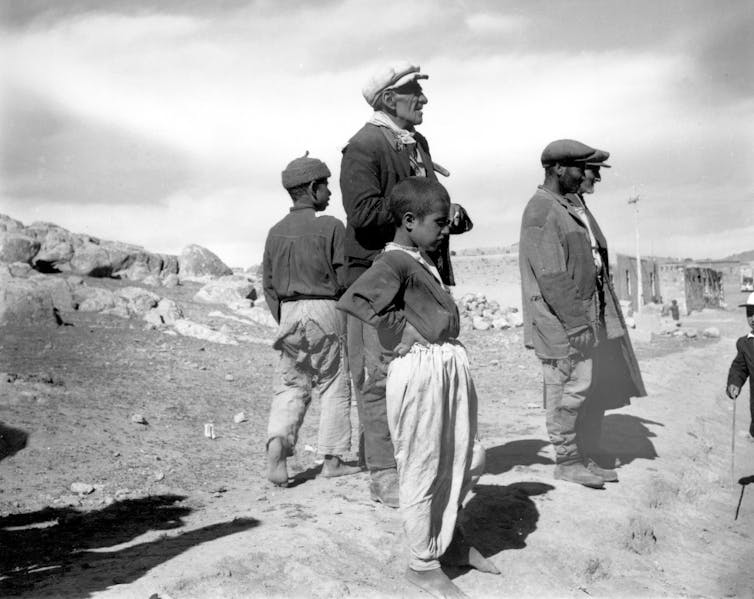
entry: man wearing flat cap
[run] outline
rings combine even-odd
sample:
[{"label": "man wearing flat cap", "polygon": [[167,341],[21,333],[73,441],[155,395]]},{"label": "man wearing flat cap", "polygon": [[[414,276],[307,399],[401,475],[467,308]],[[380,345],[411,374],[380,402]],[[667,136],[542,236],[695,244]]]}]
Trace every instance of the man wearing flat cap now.
[{"label": "man wearing flat cap", "polygon": [[605,482],[617,482],[617,473],[598,464],[603,457],[599,442],[604,409],[627,405],[629,397],[646,395],[641,377],[617,299],[610,283],[607,248],[605,238],[583,199],[583,193],[592,193],[601,167],[607,167],[608,152],[592,148],[578,141],[565,139],[549,143],[540,157],[546,178],[525,208],[522,220],[519,252],[525,344],[542,361],[547,430],[556,453],[555,478],[577,483],[592,488],[603,488]]},{"label": "man wearing flat cap", "polygon": [[[349,286],[369,267],[376,256],[393,237],[395,228],[386,204],[391,190],[396,183],[410,176],[422,176],[437,181],[436,171],[448,177],[448,172],[432,161],[427,140],[414,128],[423,122],[423,108],[428,103],[419,81],[428,78],[417,65],[401,62],[380,70],[371,76],[362,90],[363,99],[375,110],[370,119],[349,141],[343,151],[340,179],[342,198],[347,217],[345,245],[346,279]],[[363,433],[363,457],[371,474],[370,489],[372,498],[391,507],[398,507],[397,475],[393,449],[388,428],[385,401],[385,374],[391,356],[380,345],[375,332],[350,316],[347,325],[349,360]],[[454,284],[447,240],[431,258],[446,285]],[[471,229],[472,223],[461,206],[452,203],[450,234],[462,233]]]}]

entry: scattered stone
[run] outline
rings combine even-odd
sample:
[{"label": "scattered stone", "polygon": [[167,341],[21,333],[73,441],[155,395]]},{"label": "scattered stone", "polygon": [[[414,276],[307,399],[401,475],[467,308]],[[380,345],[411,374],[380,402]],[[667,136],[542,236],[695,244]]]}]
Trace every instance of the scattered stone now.
[{"label": "scattered stone", "polygon": [[138,424],[147,425],[148,423],[144,416],[138,413],[131,416],[131,421],[134,423]]},{"label": "scattered stone", "polygon": [[628,328],[635,329],[636,327],[636,322],[634,318],[632,317],[626,317],[625,319],[625,323]]},{"label": "scattered stone", "polygon": [[159,471],[154,474],[153,480],[156,482],[162,481],[165,477],[165,474],[161,471]]},{"label": "scattered stone", "polygon": [[173,325],[176,331],[182,335],[194,337],[216,343],[230,345],[238,345],[238,341],[228,335],[213,330],[207,326],[184,319],[179,319]]},{"label": "scattered stone", "polygon": [[235,380],[233,375],[231,374],[226,374],[225,376],[225,380],[229,382],[231,382]]},{"label": "scattered stone", "polygon": [[721,334],[720,329],[716,327],[708,327],[703,330],[702,335],[706,338],[720,338]]},{"label": "scattered stone", "polygon": [[472,327],[476,330],[488,330],[491,326],[491,324],[481,316],[474,316],[472,319]]},{"label": "scattered stone", "polygon": [[689,338],[694,338],[698,337],[699,333],[697,329],[692,328],[684,330],[684,335]]},{"label": "scattered stone", "polygon": [[91,494],[95,489],[93,485],[85,483],[79,482],[75,482],[71,484],[70,489],[73,493],[76,493],[80,495],[84,495]]},{"label": "scattered stone", "polygon": [[233,419],[236,424],[241,423],[246,421],[247,419],[244,412],[240,412],[236,414],[235,414]]}]

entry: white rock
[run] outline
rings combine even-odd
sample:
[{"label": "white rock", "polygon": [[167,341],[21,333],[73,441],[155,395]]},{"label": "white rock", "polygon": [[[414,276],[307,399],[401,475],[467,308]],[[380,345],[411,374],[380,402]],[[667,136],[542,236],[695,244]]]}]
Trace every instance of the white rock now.
[{"label": "white rock", "polygon": [[506,318],[512,327],[519,327],[523,326],[523,318],[520,312],[516,311],[517,312],[509,312],[506,314]]},{"label": "white rock", "polygon": [[703,333],[702,333],[704,337],[711,338],[720,338],[721,334],[719,328],[715,327],[709,327],[704,329]]},{"label": "white rock", "polygon": [[92,493],[95,490],[93,485],[85,483],[79,482],[75,482],[71,484],[70,489],[73,493],[76,493],[80,495],[84,495]]},{"label": "white rock", "polygon": [[482,317],[478,316],[474,316],[472,320],[472,327],[476,330],[488,330],[490,327],[490,323]]},{"label": "white rock", "polygon": [[510,328],[510,324],[505,316],[500,316],[494,319],[493,319],[491,323],[494,328],[499,329],[505,329]]},{"label": "white rock", "polygon": [[244,412],[240,412],[236,414],[235,414],[233,419],[235,423],[241,423],[246,421],[247,419]]},{"label": "white rock", "polygon": [[148,423],[144,416],[142,414],[136,413],[131,416],[131,420],[133,423],[146,425]]},{"label": "white rock", "polygon": [[238,345],[238,341],[234,338],[220,332],[214,330],[204,325],[185,319],[179,319],[172,325],[176,331],[182,335],[203,339],[215,343],[230,345]]}]

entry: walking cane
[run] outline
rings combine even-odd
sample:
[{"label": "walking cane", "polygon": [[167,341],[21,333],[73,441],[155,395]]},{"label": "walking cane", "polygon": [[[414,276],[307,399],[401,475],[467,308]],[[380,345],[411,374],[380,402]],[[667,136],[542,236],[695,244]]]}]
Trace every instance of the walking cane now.
[{"label": "walking cane", "polygon": [[735,446],[736,430],[735,426],[736,418],[736,402],[734,399],[733,404],[732,429],[732,438],[731,445],[732,449],[731,458],[731,484],[735,484],[735,479],[734,475],[735,467]]},{"label": "walking cane", "polygon": [[738,516],[745,488],[749,484],[754,483],[754,475],[750,476],[744,477],[738,481],[741,486],[741,492],[735,514],[734,520],[736,520]]}]

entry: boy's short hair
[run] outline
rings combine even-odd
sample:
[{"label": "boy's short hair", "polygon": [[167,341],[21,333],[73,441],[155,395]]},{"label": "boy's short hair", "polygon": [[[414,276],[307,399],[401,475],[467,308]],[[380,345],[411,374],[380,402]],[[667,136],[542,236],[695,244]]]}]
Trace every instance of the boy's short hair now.
[{"label": "boy's short hair", "polygon": [[394,186],[388,199],[388,210],[395,225],[398,226],[407,212],[413,213],[416,217],[421,218],[432,212],[435,205],[439,202],[450,205],[450,197],[444,186],[438,182],[424,177],[413,176],[402,180]]},{"label": "boy's short hair", "polygon": [[313,188],[315,189],[320,185],[327,184],[329,178],[321,178],[313,181],[295,186],[287,189],[292,200],[296,201],[297,200],[307,198],[309,195],[309,186],[313,184]]}]

